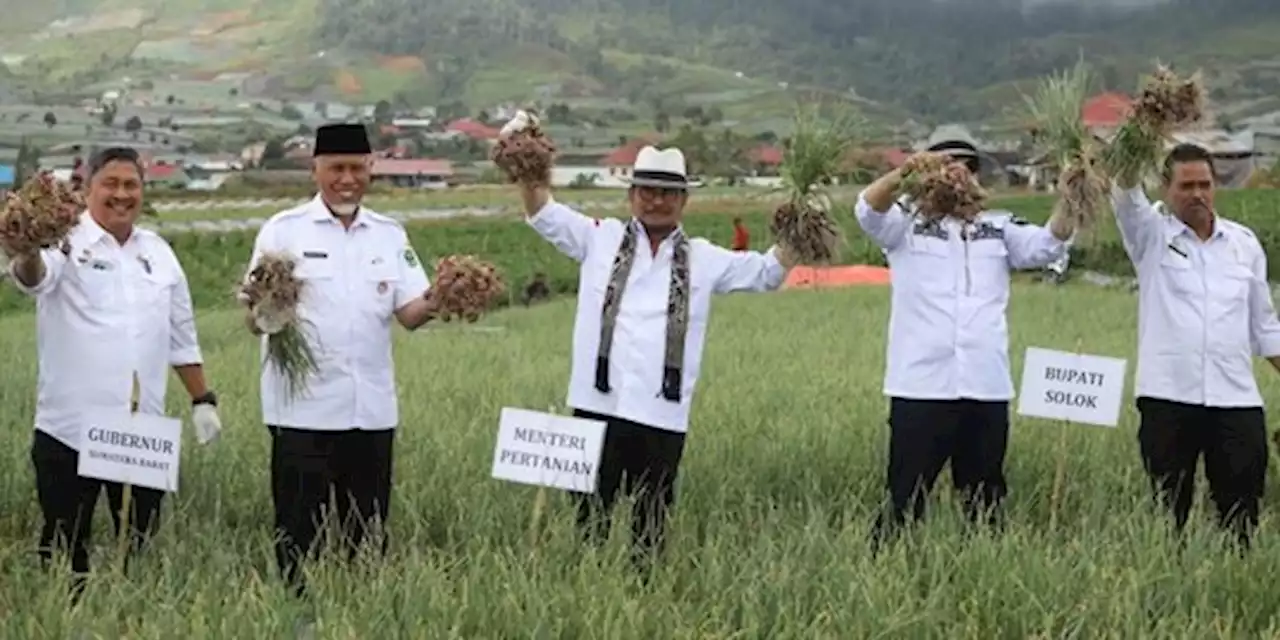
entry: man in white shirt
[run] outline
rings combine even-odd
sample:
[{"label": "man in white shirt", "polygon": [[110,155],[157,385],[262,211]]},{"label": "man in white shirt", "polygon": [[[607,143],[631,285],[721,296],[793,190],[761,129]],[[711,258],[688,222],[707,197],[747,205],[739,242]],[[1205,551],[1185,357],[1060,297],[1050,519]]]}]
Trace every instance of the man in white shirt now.
[{"label": "man in white shirt", "polygon": [[[89,569],[89,546],[93,513],[100,493],[105,487],[114,525],[119,535],[124,486],[78,475],[78,453],[85,429],[109,415],[128,416],[130,410],[163,416],[169,368],[174,370],[193,400],[193,418],[204,442],[219,430],[215,396],[206,385],[189,289],[183,268],[168,243],[152,231],[134,227],[143,201],[143,170],[137,153],[128,148],[109,148],[92,157],[88,167],[87,210],[62,247],[13,257],[9,267],[12,282],[23,292],[35,297],[39,364],[35,433],[31,453],[43,518],[39,554],[47,567],[55,547],[69,547],[78,592]],[[137,552],[158,528],[163,491],[133,485],[129,518],[131,551]]]},{"label": "man in white shirt", "polygon": [[667,515],[675,500],[675,485],[684,447],[691,401],[699,371],[712,294],[736,291],[770,291],[780,287],[794,261],[775,247],[766,253],[730,251],[701,238],[688,238],[681,225],[689,191],[682,151],[644,147],[637,156],[628,194],[631,219],[590,218],[554,200],[546,184],[520,184],[528,224],[567,256],[581,264],[571,372],[567,403],[578,417],[607,423],[595,496],[579,495],[579,523],[589,539],[602,540],[619,488],[638,499],[633,518],[634,559],[642,564],[661,550]]},{"label": "man in white shirt", "polygon": [[1139,277],[1139,342],[1135,386],[1136,405],[1140,415],[1139,441],[1143,462],[1157,495],[1172,513],[1178,531],[1186,524],[1193,498],[1196,467],[1201,455],[1220,522],[1246,544],[1257,522],[1268,457],[1264,408],[1253,373],[1253,356],[1262,356],[1280,370],[1280,331],[1267,278],[1267,258],[1255,234],[1246,227],[1215,213],[1213,156],[1200,147],[1185,144],[1175,147],[1166,158],[1163,174],[1165,211],[1152,205],[1139,184],[1113,186],[1113,206],[1124,245]]},{"label": "man in white shirt", "polygon": [[[305,592],[299,564],[316,546],[322,509],[337,517],[351,558],[370,534],[381,537],[380,551],[386,552],[385,530],[391,493],[394,433],[399,421],[392,351],[392,319],[411,331],[433,318],[438,308],[428,297],[429,281],[401,223],[360,205],[371,178],[372,155],[366,132],[361,124],[323,126],[316,133],[313,172],[318,194],[310,202],[275,215],[263,225],[256,239],[250,272],[264,252],[288,252],[300,261],[296,271],[307,287],[299,308],[302,327],[316,355],[319,372],[308,377],[306,393],[294,399],[287,394],[284,378],[271,366],[264,366],[261,377],[262,416],[272,436],[271,482],[277,532],[277,562],[282,575],[299,596]],[[247,319],[251,332],[262,334],[250,315]],[[337,504],[329,504],[331,491]]]},{"label": "man in white shirt", "polygon": [[[882,176],[860,194],[854,211],[861,227],[885,253],[891,270],[891,308],[884,393],[890,397],[890,439],[887,478],[890,507],[877,521],[874,540],[878,544],[905,522],[909,510],[913,520],[923,517],[925,500],[945,464],[950,462],[954,484],[963,496],[967,515],[975,521],[982,511],[993,524],[1008,489],[1003,470],[1009,430],[1009,402],[1014,394],[1008,359],[1007,309],[1011,270],[1040,268],[1060,257],[1074,231],[1063,217],[1055,217],[1047,228],[1028,224],[1003,211],[985,211],[970,221],[951,216],[931,221],[915,211],[907,201],[896,202],[904,172],[917,163],[918,156],[899,169]],[[963,144],[940,150],[977,170],[976,150]]]}]

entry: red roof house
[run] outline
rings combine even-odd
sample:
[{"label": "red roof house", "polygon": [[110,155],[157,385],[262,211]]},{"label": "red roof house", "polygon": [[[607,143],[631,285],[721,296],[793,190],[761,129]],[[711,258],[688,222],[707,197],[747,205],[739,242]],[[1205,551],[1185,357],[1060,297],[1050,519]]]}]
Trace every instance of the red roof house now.
[{"label": "red roof house", "polygon": [[610,167],[622,167],[631,168],[634,164],[639,152],[643,147],[654,144],[654,141],[642,138],[630,139],[626,144],[616,148],[608,154],[602,159],[601,164]]},{"label": "red roof house", "polygon": [[419,187],[431,184],[440,185],[447,182],[454,174],[451,161],[439,159],[413,159],[375,158],[371,174],[374,180],[388,182],[399,187]]},{"label": "red roof house", "polygon": [[783,149],[772,145],[764,144],[747,151],[748,160],[755,165],[760,165],[768,167],[775,167],[779,166],[783,163],[784,155]]},{"label": "red roof house", "polygon": [[623,145],[614,149],[601,160],[601,164],[609,168],[609,175],[619,175],[625,177],[630,174],[640,150],[646,146],[656,144],[654,140],[642,138],[634,138]]},{"label": "red roof house", "polygon": [[178,185],[185,184],[189,179],[184,169],[180,166],[175,164],[159,163],[152,163],[145,167],[144,181],[149,185]]},{"label": "red roof house", "polygon": [[449,123],[446,127],[446,131],[460,133],[476,140],[496,140],[499,136],[500,130],[489,126],[476,120],[469,118],[462,118]]},{"label": "red roof house", "polygon": [[415,159],[375,158],[371,174],[376,177],[405,176],[416,176],[420,175],[449,177],[453,174],[452,161],[440,159]]},{"label": "red roof house", "polygon": [[1090,128],[1116,128],[1123,124],[1131,112],[1131,99],[1122,93],[1114,92],[1109,92],[1090,98],[1082,107],[1082,120],[1085,127]]}]

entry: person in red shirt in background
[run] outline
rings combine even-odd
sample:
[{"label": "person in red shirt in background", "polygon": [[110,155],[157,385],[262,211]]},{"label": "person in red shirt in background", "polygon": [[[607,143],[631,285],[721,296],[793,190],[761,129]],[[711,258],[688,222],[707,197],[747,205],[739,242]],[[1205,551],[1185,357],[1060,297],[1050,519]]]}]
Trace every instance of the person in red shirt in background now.
[{"label": "person in red shirt in background", "polygon": [[735,217],[733,221],[734,229],[734,237],[731,247],[733,251],[744,251],[748,250],[749,242],[749,234],[747,228],[744,226],[740,217]]}]

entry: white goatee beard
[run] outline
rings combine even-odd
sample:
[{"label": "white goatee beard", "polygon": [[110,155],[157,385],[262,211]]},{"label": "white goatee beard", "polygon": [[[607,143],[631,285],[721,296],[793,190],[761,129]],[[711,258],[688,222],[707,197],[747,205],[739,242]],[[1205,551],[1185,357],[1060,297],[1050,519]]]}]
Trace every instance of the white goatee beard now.
[{"label": "white goatee beard", "polygon": [[334,214],[342,216],[349,216],[355,214],[359,206],[358,204],[328,204],[329,208]]}]

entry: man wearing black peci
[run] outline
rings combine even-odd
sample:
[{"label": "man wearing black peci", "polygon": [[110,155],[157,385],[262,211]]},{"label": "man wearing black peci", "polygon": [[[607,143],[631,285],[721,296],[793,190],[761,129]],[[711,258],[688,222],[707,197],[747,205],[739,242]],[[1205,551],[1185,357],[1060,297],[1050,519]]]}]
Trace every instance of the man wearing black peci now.
[{"label": "man wearing black peci", "polygon": [[[295,271],[307,287],[298,311],[302,328],[316,354],[318,371],[308,377],[307,389],[299,398],[287,394],[283,376],[271,365],[264,366],[261,381],[263,416],[271,435],[271,483],[277,533],[277,562],[285,579],[298,595],[305,591],[300,571],[304,556],[317,552],[322,516],[334,515],[351,558],[368,538],[381,539],[376,548],[386,552],[385,528],[392,487],[393,445],[399,418],[391,339],[392,320],[413,331],[434,317],[435,304],[427,298],[429,282],[402,224],[361,204],[370,180],[371,148],[363,125],[327,125],[317,130],[313,174],[318,192],[311,201],[273,216],[259,231],[249,269],[250,273],[265,252],[287,252],[300,262]],[[263,334],[251,313],[246,320],[251,332]]]}]

